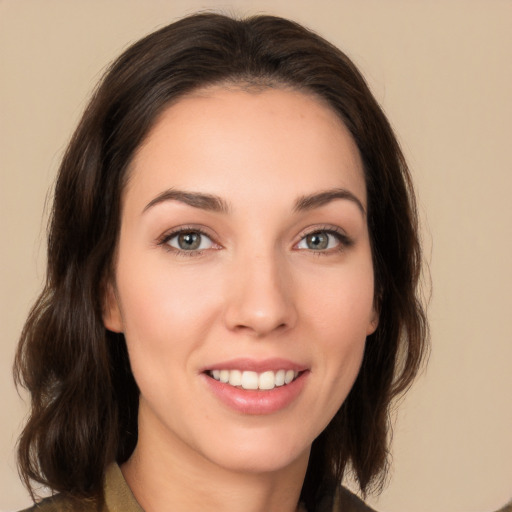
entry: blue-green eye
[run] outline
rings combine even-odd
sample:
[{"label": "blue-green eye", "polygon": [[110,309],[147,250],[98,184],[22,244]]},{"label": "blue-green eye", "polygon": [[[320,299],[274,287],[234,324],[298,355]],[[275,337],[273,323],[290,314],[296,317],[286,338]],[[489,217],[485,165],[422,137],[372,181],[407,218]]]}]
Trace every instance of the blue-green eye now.
[{"label": "blue-green eye", "polygon": [[340,239],[340,235],[336,233],[328,231],[316,231],[305,236],[301,239],[297,246],[298,249],[305,249],[315,251],[324,251],[338,247],[342,243]]},{"label": "blue-green eye", "polygon": [[209,249],[213,247],[213,241],[206,235],[198,231],[188,230],[190,231],[182,231],[175,234],[169,238],[166,242],[168,245],[180,251],[197,251]]}]

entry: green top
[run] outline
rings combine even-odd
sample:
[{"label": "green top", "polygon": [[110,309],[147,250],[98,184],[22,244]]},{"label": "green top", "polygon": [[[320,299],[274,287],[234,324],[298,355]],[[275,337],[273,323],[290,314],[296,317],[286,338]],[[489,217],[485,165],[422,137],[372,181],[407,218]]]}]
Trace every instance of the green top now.
[{"label": "green top", "polygon": [[[144,512],[133,495],[118,465],[113,464],[108,467],[105,475],[104,490],[104,503],[99,510],[97,506],[94,502],[87,502],[84,500],[82,512]],[[45,499],[31,507],[21,512],[71,512],[76,509],[69,500],[61,495],[56,495]]]},{"label": "green top", "polygon": [[[107,470],[105,475],[104,492],[105,500],[103,505],[99,509],[95,503],[84,501],[80,512],[144,512],[142,508],[138,503],[132,493],[118,465],[113,463]],[[327,499],[319,507],[321,512],[375,512],[361,501],[359,498],[341,486],[334,497],[334,501]],[[45,499],[31,507],[21,512],[74,512],[78,509],[69,500],[61,495],[57,495]]]}]

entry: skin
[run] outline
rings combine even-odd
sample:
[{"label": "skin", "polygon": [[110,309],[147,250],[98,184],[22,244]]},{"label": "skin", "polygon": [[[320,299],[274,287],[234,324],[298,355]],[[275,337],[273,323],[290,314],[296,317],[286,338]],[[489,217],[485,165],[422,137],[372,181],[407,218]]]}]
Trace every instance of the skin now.
[{"label": "skin", "polygon": [[[295,511],[307,465],[311,443],[328,424],[348,394],[360,368],[366,336],[374,331],[379,320],[373,306],[374,279],[366,215],[366,191],[361,160],[355,142],[334,112],[313,96],[287,89],[245,90],[217,86],[188,96],[164,111],[133,159],[124,197],[114,282],[109,289],[104,316],[106,328],[125,334],[134,376],[140,388],[139,441],[133,455],[122,469],[135,496],[145,511],[188,510]],[[212,393],[203,370],[238,357],[259,360],[278,357],[293,361],[306,369],[302,391],[289,405],[269,414],[246,414],[228,406]],[[215,211],[168,194],[169,189],[218,196],[225,208]],[[203,230],[200,250],[182,250],[174,229]],[[346,197],[325,198],[297,209],[303,196],[343,189]],[[329,243],[326,249],[313,245],[310,233],[317,233]]]}]

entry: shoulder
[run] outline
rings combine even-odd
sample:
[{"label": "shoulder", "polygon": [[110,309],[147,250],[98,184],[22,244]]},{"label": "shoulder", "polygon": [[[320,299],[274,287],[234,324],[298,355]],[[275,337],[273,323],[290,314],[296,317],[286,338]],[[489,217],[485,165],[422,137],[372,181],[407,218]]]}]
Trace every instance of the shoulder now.
[{"label": "shoulder", "polygon": [[44,499],[31,507],[19,512],[107,512],[111,511],[136,512],[144,512],[136,501],[118,465],[113,462],[106,470],[104,480],[104,493],[103,500],[99,503],[92,499],[73,499],[60,494]]},{"label": "shoulder", "polygon": [[497,511],[495,512],[512,512],[512,502],[511,500],[508,504],[501,508]]},{"label": "shoulder", "polygon": [[71,500],[59,494],[51,497],[46,498],[35,504],[31,507],[19,512],[100,512],[101,508],[100,509],[94,501],[85,500],[78,502]]},{"label": "shoulder", "polygon": [[344,487],[339,487],[334,499],[333,507],[332,508],[332,512],[376,512],[376,511],[364,503],[361,499]]}]

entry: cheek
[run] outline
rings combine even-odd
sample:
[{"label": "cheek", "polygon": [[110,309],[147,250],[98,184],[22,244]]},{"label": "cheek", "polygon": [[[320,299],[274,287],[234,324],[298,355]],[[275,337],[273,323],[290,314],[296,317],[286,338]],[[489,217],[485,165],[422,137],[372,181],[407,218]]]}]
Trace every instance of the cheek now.
[{"label": "cheek", "polygon": [[[373,270],[370,259],[358,265],[349,265],[334,272],[330,272],[324,276],[314,276],[318,279],[304,282],[303,286],[309,288],[309,293],[303,292],[307,304],[305,309],[311,322],[322,326],[330,339],[364,340],[370,326],[374,319],[374,285]],[[312,285],[316,280],[316,286]]]},{"label": "cheek", "polygon": [[192,328],[199,325],[202,318],[209,316],[208,312],[214,307],[213,300],[215,296],[212,292],[215,287],[215,276],[213,272],[199,272],[185,265],[181,268],[175,268],[169,264],[165,254],[156,256],[149,264],[141,265],[134,265],[129,262],[125,264],[119,263],[118,270],[119,295],[122,299],[122,310],[127,330],[148,331],[160,334],[165,337],[174,332],[186,335]]},{"label": "cheek", "polygon": [[315,342],[313,346],[317,359],[322,361],[323,385],[330,389],[332,400],[332,409],[334,413],[348,393],[357,376],[363,358],[367,333],[374,319],[373,306],[373,292],[374,286],[371,262],[362,265],[347,267],[347,271],[333,272],[323,286],[314,288],[315,292],[308,295],[307,316],[309,325],[313,328]]},{"label": "cheek", "polygon": [[168,263],[163,259],[163,263],[156,259],[152,265],[139,266],[130,262],[119,262],[117,276],[118,294],[121,299],[121,312],[123,320],[123,328],[134,374],[140,379],[146,376],[152,379],[163,373],[168,375],[169,368],[183,368],[187,361],[187,354],[193,352],[206,336],[208,328],[218,313],[218,296],[214,293],[215,285],[207,275],[201,274],[200,283],[196,274],[183,270],[176,272],[171,271]]}]

